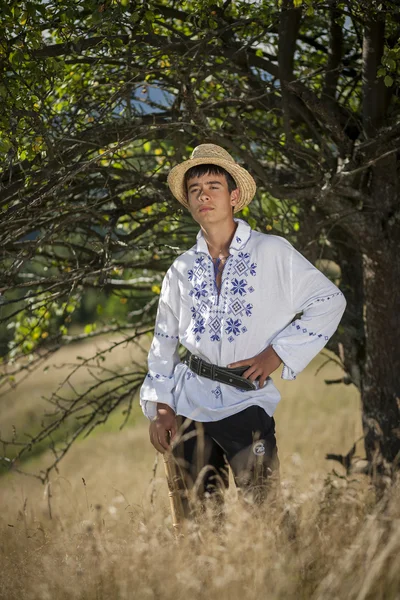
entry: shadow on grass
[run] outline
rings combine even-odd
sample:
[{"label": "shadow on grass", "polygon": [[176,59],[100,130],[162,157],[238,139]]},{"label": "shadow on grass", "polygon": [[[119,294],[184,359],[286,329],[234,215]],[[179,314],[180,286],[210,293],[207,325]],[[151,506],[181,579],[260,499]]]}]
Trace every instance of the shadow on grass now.
[{"label": "shadow on grass", "polygon": [[[60,419],[59,415],[53,418],[49,416],[41,418],[41,426],[34,426],[28,431],[24,431],[18,440],[8,444],[3,444],[0,460],[0,477],[12,472],[15,468],[22,470],[32,461],[39,458],[51,449],[54,454],[54,460],[73,439],[72,444],[77,444],[88,436],[95,436],[110,432],[114,432],[126,427],[133,427],[143,415],[139,403],[139,392],[135,391],[130,407],[128,401],[123,401],[114,408],[107,415],[107,409],[98,415],[96,425],[90,424],[83,431],[76,435],[82,424],[82,418],[87,412],[88,399],[84,400],[86,405],[82,407],[82,414],[76,414],[60,421],[59,425],[47,436],[29,445],[29,439],[35,439],[43,429],[43,426],[48,426]],[[12,462],[23,448],[23,451],[15,463]],[[24,441],[20,438],[30,438]],[[20,444],[25,443],[24,449]]]}]

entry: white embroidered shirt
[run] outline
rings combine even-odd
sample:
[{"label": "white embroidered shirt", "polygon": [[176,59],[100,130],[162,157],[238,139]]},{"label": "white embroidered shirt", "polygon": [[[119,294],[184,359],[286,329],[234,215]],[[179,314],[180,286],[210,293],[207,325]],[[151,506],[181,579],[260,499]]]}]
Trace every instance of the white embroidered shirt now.
[{"label": "white embroidered shirt", "polygon": [[[281,395],[269,377],[262,388],[247,392],[197,375],[179,360],[178,343],[210,363],[225,367],[231,363],[253,357],[271,344],[283,362],[282,379],[294,379],[326,344],[337,328],[347,303],[342,292],[287,241],[283,237],[254,231],[244,220],[236,219],[237,225],[222,275],[220,293],[216,286],[213,262],[201,230],[193,247],[176,258],[163,279],[156,320],[154,336],[148,357],[148,372],[140,391],[140,401],[144,414],[150,419],[155,416],[157,401],[171,406],[177,414],[202,422],[219,420],[243,410],[251,405],[259,405],[272,417]],[[302,313],[299,318],[293,319],[298,313]]]}]

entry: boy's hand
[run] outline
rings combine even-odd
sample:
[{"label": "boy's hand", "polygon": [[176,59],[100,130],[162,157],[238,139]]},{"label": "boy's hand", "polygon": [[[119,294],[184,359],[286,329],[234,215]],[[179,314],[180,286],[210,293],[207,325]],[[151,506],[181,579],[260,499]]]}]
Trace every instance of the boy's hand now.
[{"label": "boy's hand", "polygon": [[163,453],[170,450],[169,440],[172,440],[176,434],[177,430],[177,426],[176,415],[172,408],[165,404],[157,403],[157,416],[150,422],[149,431],[151,444],[160,452]]},{"label": "boy's hand", "polygon": [[268,346],[267,348],[257,355],[251,358],[228,364],[228,368],[231,368],[249,365],[249,368],[241,375],[253,382],[259,377],[259,388],[263,387],[268,376],[279,367],[282,361],[275,351],[272,346]]}]

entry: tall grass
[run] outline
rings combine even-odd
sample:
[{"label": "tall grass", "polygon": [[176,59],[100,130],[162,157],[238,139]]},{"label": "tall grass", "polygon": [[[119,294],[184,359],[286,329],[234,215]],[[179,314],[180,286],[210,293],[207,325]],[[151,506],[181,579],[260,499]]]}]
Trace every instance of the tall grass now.
[{"label": "tall grass", "polygon": [[[1,529],[0,556],[0,597],[8,600],[65,599],[198,599],[206,597],[218,600],[254,599],[377,600],[398,600],[400,587],[400,491],[397,485],[378,505],[368,479],[362,475],[345,477],[343,469],[325,460],[326,452],[345,453],[361,434],[358,396],[355,390],[344,386],[324,386],[323,377],[335,378],[339,369],[331,364],[323,375],[313,376],[321,356],[294,383],[283,382],[275,375],[283,397],[276,416],[281,472],[283,507],[275,508],[269,505],[257,510],[243,502],[233,485],[226,494],[224,525],[217,529],[214,519],[205,517],[198,523],[189,523],[185,538],[174,540],[162,461],[155,467],[155,452],[149,444],[147,424],[142,417],[134,427],[99,432],[73,447],[46,488],[37,480],[12,473],[0,478]],[[45,454],[27,464],[28,471],[37,472],[50,458]]]}]

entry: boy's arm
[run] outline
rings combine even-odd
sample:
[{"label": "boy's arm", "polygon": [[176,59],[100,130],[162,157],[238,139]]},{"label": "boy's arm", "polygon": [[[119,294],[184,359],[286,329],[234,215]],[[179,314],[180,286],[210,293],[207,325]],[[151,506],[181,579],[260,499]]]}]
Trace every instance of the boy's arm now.
[{"label": "boy's arm", "polygon": [[255,356],[228,364],[230,368],[249,365],[249,367],[242,375],[252,381],[259,380],[259,387],[263,387],[267,378],[283,362],[282,379],[295,379],[297,373],[303,370],[325,345],[336,329],[346,306],[346,302],[342,293],[331,281],[316,268],[288,242],[282,238],[282,244],[279,250],[279,279],[283,284],[283,293],[292,314],[303,313],[301,318],[297,319],[277,333],[264,350]]},{"label": "boy's arm", "polygon": [[140,391],[140,402],[143,412],[150,419],[157,417],[157,403],[167,405],[175,412],[175,404],[173,390],[175,385],[174,376],[175,365],[180,361],[178,352],[179,338],[179,324],[177,316],[173,309],[174,299],[172,295],[171,280],[171,274],[169,270],[165,276],[162,284],[155,325],[154,335],[148,356],[148,372]]},{"label": "boy's arm", "polygon": [[294,314],[302,313],[301,318],[296,319],[276,335],[271,342],[271,346],[284,363],[282,374],[282,379],[295,379],[297,373],[301,372],[326,344],[337,328],[346,306],[346,300],[338,287],[334,284],[292,246],[288,258],[288,292],[292,308]]}]

